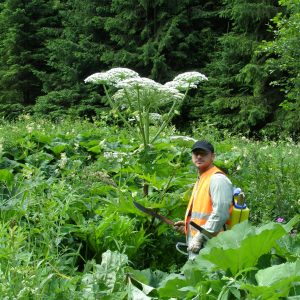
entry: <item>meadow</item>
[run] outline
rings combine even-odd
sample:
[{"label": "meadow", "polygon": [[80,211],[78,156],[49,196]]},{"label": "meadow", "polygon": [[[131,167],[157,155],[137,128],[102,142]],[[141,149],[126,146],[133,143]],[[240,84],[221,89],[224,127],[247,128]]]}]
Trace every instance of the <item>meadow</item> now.
[{"label": "meadow", "polygon": [[[299,223],[300,196],[299,192],[300,158],[299,145],[290,139],[275,141],[255,141],[242,136],[233,136],[226,132],[218,132],[212,126],[195,124],[193,134],[187,135],[179,132],[172,126],[167,127],[147,152],[131,130],[121,128],[103,116],[91,122],[83,119],[64,119],[54,122],[25,115],[14,122],[2,121],[0,125],[0,195],[1,203],[0,292],[2,299],[296,299],[300,293],[299,281],[299,258],[300,254]],[[243,223],[211,240],[195,264],[186,263],[186,258],[175,250],[175,244],[184,238],[166,225],[139,212],[132,204],[133,200],[152,208],[171,219],[178,220],[183,218],[191,188],[196,178],[196,171],[192,165],[190,149],[194,139],[209,139],[215,146],[217,155],[216,164],[227,172],[234,185],[242,188],[246,195],[246,201],[251,211],[249,223]],[[149,188],[146,197],[144,192],[145,184]],[[155,125],[149,130],[155,132]]]}]

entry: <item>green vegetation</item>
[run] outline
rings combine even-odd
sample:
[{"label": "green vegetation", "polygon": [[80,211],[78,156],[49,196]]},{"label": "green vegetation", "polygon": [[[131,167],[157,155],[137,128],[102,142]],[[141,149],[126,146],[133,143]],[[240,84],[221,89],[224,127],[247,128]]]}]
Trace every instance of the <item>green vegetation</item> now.
[{"label": "green vegetation", "polygon": [[[242,224],[212,240],[195,265],[184,265],[184,277],[177,274],[187,259],[175,251],[175,244],[183,238],[165,225],[144,215],[133,206],[132,199],[156,209],[173,220],[182,219],[188,199],[189,188],[194,182],[196,174],[190,163],[190,147],[193,140],[178,133],[174,128],[168,127],[147,153],[131,132],[112,124],[108,126],[104,119],[95,119],[93,123],[82,120],[66,120],[54,123],[25,115],[19,121],[11,123],[3,122],[0,129],[1,233],[0,291],[9,299],[137,299],[138,295],[144,299],[191,299],[197,294],[205,299],[256,299],[260,294],[263,299],[278,299],[299,294],[299,250],[299,233],[289,234],[293,224],[272,223],[279,217],[289,220],[299,213],[299,145],[287,140],[278,142],[252,141],[240,136],[221,135],[218,131],[208,128],[195,128],[194,138],[205,138],[215,141],[218,158],[216,163],[227,171],[234,184],[244,189],[251,209],[251,223],[259,227]],[[146,181],[150,187],[148,197],[143,196],[143,186]],[[297,227],[297,219],[291,222]],[[221,257],[233,258],[224,261]],[[269,277],[275,273],[281,275]]]},{"label": "green vegetation", "polygon": [[[87,1],[77,0],[0,0],[0,299],[16,299],[79,299],[144,300],[148,299],[297,300],[300,294],[300,214],[299,73],[299,31],[300,1],[289,0],[272,1],[220,0],[216,1],[186,0]],[[213,141],[217,155],[215,164],[226,172],[235,186],[243,188],[250,211],[250,221],[242,223],[210,240],[194,262],[188,261],[174,246],[185,238],[165,224],[138,211],[133,204],[133,200],[153,209],[175,221],[182,220],[197,175],[191,160],[190,146],[199,138]]]},{"label": "green vegetation", "polygon": [[299,133],[299,16],[300,6],[299,1],[251,0],[220,0],[216,1],[186,0],[177,1],[163,0],[148,1],[140,0],[131,1],[115,0],[102,1],[58,0],[45,1],[41,0],[30,1],[2,0],[0,6],[0,116],[13,120],[21,113],[28,112],[42,116],[46,114],[57,120],[63,115],[87,117],[91,119],[108,109],[103,88],[84,84],[83,80],[91,74],[117,67],[129,68],[162,84],[170,80],[180,73],[195,70],[205,74],[209,80],[197,91],[190,91],[177,115],[172,121],[178,128],[189,131],[195,122],[204,122],[232,132],[260,138],[267,136],[273,139],[286,135],[297,141]]}]

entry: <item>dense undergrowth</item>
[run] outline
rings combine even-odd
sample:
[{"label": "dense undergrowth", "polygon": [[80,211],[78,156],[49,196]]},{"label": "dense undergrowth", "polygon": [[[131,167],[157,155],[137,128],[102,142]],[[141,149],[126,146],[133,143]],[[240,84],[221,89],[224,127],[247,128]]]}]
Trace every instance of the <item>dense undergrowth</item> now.
[{"label": "dense undergrowth", "polygon": [[[4,299],[218,299],[278,299],[289,296],[292,300],[299,295],[299,258],[300,240],[297,231],[290,233],[293,227],[297,229],[300,200],[299,186],[300,170],[300,147],[289,139],[278,141],[253,141],[241,136],[232,136],[227,133],[220,133],[209,127],[196,126],[192,138],[199,139],[208,139],[214,143],[217,155],[216,164],[225,170],[235,186],[239,186],[245,191],[248,205],[251,210],[250,224],[244,223],[212,240],[207,248],[194,264],[186,264],[182,271],[186,258],[175,251],[175,244],[184,238],[165,225],[142,214],[132,205],[132,199],[156,209],[173,220],[179,220],[183,218],[191,187],[196,177],[196,172],[190,161],[190,147],[194,140],[169,127],[146,153],[132,133],[99,119],[92,123],[82,120],[66,120],[56,123],[24,116],[16,123],[0,123],[0,203],[1,207],[0,240],[0,293]],[[142,186],[149,184],[149,195],[144,198]],[[279,217],[283,224],[274,223]],[[289,274],[277,276],[269,274]]]}]

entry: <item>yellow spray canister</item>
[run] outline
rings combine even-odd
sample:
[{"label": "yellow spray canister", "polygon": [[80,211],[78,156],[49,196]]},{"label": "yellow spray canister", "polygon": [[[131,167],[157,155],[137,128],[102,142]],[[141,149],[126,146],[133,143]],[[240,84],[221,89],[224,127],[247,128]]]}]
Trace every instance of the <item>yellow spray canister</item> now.
[{"label": "yellow spray canister", "polygon": [[245,196],[241,189],[236,189],[234,195],[234,202],[232,210],[230,217],[230,221],[228,225],[229,230],[230,229],[235,225],[249,219],[249,213],[250,211],[245,202]]}]

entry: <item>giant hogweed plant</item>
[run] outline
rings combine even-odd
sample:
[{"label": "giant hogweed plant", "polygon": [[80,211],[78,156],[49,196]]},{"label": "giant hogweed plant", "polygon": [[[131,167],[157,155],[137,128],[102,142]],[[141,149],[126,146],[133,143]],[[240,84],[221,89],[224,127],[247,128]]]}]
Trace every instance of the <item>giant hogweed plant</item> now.
[{"label": "giant hogweed plant", "polygon": [[[132,70],[125,68],[114,68],[108,71],[94,74],[85,79],[86,84],[89,82],[103,85],[108,102],[114,112],[117,113],[127,127],[131,129],[133,133],[137,133],[137,138],[141,140],[143,145],[143,150],[146,156],[150,150],[150,146],[158,139],[173,117],[176,113],[183,100],[190,89],[197,88],[200,82],[207,80],[206,76],[198,72],[188,72],[180,74],[171,81],[164,84],[159,83],[147,78],[140,77],[138,73]],[[144,195],[148,195],[148,184],[144,184]],[[136,125],[138,129],[136,132]]]}]

